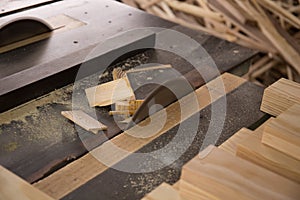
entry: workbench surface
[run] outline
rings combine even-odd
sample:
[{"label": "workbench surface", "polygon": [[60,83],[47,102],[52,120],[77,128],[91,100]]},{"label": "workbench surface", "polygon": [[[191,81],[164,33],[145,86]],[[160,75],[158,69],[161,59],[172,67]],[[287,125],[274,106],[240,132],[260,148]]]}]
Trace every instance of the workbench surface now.
[{"label": "workbench surface", "polygon": [[[109,107],[95,109],[98,119],[108,126],[108,131],[103,134],[95,135],[80,129],[61,115],[61,111],[72,109],[72,102],[73,84],[69,84],[45,95],[0,114],[0,164],[33,184],[85,155],[88,151],[86,147],[90,150],[100,145],[108,139],[116,136],[122,132],[108,113]],[[182,166],[199,152],[203,139],[203,134],[207,129],[210,122],[211,104],[200,111],[200,122],[197,135],[193,143],[186,153],[172,164],[162,169],[149,173],[126,173],[111,169],[107,169],[81,186],[65,195],[62,199],[139,199],[163,182],[174,183],[179,179]],[[164,27],[170,27],[191,37],[201,44],[212,57],[221,73],[228,71],[250,59],[256,52],[216,38],[209,35],[184,28],[113,1],[106,0],[102,1],[81,1],[72,2],[68,1],[58,2],[71,10],[75,8],[77,16],[85,15],[79,12],[84,2],[84,8],[93,10],[96,2],[100,5],[118,8],[120,13],[113,13],[115,19],[121,13],[132,13],[131,17],[124,21],[116,21],[115,30],[119,22],[124,28],[128,23],[128,28],[153,26]],[[220,144],[241,128],[251,126],[265,116],[259,109],[263,91],[262,87],[246,82],[227,94],[227,110],[224,128],[217,144]],[[111,72],[114,67],[129,65],[134,66],[145,63],[153,63],[170,64],[183,75],[187,74],[193,70],[192,66],[185,60],[169,53],[159,50],[145,50],[134,54],[130,59],[122,59],[107,68],[107,72]],[[171,140],[178,129],[177,125],[158,138],[141,148],[137,152],[146,152],[161,148]],[[133,164],[144,170],[163,161],[154,159]],[[48,6],[55,10],[55,4],[29,9],[25,12],[38,12],[34,9],[47,9]],[[192,120],[196,115],[181,123],[187,132]],[[116,165],[130,165],[130,156],[121,161]],[[203,79],[190,80],[199,87],[204,84]],[[95,73],[89,76],[86,80],[98,78],[100,74]],[[104,82],[112,79],[109,75],[98,81]],[[98,13],[101,20],[109,20],[101,17],[102,13]],[[83,95],[81,101],[87,101]],[[213,103],[218,107],[218,101]],[[104,17],[109,16],[106,11]],[[49,11],[44,15],[49,16]],[[18,15],[23,14],[19,11]],[[1,59],[5,59],[2,55]]]}]

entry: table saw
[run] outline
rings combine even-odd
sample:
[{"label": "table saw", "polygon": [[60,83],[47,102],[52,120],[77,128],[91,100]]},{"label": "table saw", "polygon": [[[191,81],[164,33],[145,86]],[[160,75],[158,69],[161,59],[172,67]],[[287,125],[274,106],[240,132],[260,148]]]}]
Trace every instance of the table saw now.
[{"label": "table saw", "polygon": [[[96,108],[95,112],[98,119],[108,126],[108,130],[100,134],[92,134],[77,127],[71,122],[61,116],[61,111],[72,109],[73,86],[76,79],[98,79],[99,83],[111,80],[111,72],[113,68],[124,65],[133,67],[148,63],[170,64],[198,90],[207,82],[194,71],[194,67],[209,72],[209,66],[193,66],[190,62],[171,53],[155,48],[154,44],[160,31],[148,32],[134,31],[127,35],[122,33],[140,28],[156,27],[174,30],[184,34],[196,41],[204,48],[214,61],[220,73],[228,72],[241,73],[257,52],[219,39],[204,33],[185,28],[112,0],[95,0],[31,1],[20,3],[12,8],[9,4],[15,1],[9,1],[1,11],[0,26],[18,19],[33,18],[42,20],[56,28],[50,35],[42,39],[22,44],[16,48],[7,48],[7,44],[0,47],[3,51],[0,55],[0,99],[1,105],[0,124],[0,164],[46,193],[56,199],[139,199],[163,182],[174,183],[179,179],[181,167],[198,153],[211,120],[211,110],[212,104],[222,110],[220,99],[208,104],[182,122],[168,129],[158,137],[133,150],[135,152],[149,152],[164,147],[173,138],[181,125],[188,132],[194,117],[198,117],[200,121],[195,139],[184,155],[171,164],[158,170],[142,173],[121,172],[110,167],[97,171],[98,167],[90,156],[89,152],[100,147],[108,140],[124,134],[120,127],[108,113],[109,108]],[[263,88],[231,75],[225,74],[232,82],[233,88],[226,92],[226,117],[220,138],[215,142],[218,146],[242,127],[255,127],[267,118],[259,109],[263,92]],[[139,163],[132,163],[130,154],[114,165],[129,166],[133,164],[142,171],[149,171],[149,167],[165,163],[162,159],[152,158]],[[89,56],[95,47],[107,41],[111,41],[105,50]],[[139,95],[144,98],[153,91],[148,89],[140,90]],[[83,66],[90,67],[78,77],[78,70]],[[86,162],[87,169],[80,171],[79,162]],[[103,71],[106,75],[99,78],[99,71]],[[210,81],[216,78],[215,74],[210,74]],[[119,39],[111,40],[117,33]],[[186,49],[188,55],[190,49]]]}]

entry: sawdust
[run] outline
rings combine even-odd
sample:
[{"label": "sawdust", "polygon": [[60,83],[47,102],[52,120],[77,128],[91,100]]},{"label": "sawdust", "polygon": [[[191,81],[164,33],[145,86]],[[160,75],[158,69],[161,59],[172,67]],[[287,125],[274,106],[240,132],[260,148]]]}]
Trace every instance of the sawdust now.
[{"label": "sawdust", "polygon": [[16,150],[19,146],[20,145],[16,142],[11,142],[5,145],[4,146],[4,150],[8,152],[12,152]]}]

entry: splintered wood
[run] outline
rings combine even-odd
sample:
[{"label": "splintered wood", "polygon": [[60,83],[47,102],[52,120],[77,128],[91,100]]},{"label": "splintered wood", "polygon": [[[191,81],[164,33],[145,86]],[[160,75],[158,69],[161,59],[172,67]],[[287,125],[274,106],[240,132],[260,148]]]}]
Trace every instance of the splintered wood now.
[{"label": "splintered wood", "polygon": [[1,166],[0,167],[0,199],[3,200],[54,200],[54,199],[50,197],[25,181],[14,174],[8,170]]},{"label": "splintered wood", "polygon": [[263,111],[269,114],[274,116],[278,116],[278,115],[286,110],[296,103],[300,104],[300,84],[283,78],[278,81],[266,89],[265,90],[262,102],[261,109]]},{"label": "splintered wood", "polygon": [[266,53],[270,53],[272,58],[277,57],[272,61],[279,60],[284,61],[291,66],[300,74],[300,43],[298,38],[300,27],[300,1],[266,0],[191,0],[186,1],[176,0],[154,0],[150,1],[146,0],[126,0],[124,2],[142,9],[150,13],[190,28],[206,32],[215,36],[229,41],[234,42],[246,47],[259,50]]},{"label": "splintered wood", "polygon": [[77,111],[62,111],[61,114],[65,117],[72,121],[86,130],[91,132],[95,134],[102,130],[107,130],[107,126],[98,121],[87,114],[80,110],[75,110]]},{"label": "splintered wood", "polygon": [[129,116],[133,115],[136,111],[142,104],[145,101],[143,100],[123,100],[125,101],[120,101],[115,103],[115,110],[108,113],[111,115],[122,115]]}]

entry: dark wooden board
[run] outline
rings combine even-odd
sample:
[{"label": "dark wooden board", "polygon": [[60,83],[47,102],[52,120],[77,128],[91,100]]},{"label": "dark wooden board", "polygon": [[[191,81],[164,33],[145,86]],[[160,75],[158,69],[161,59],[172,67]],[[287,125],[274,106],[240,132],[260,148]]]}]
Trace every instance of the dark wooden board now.
[{"label": "dark wooden board", "polygon": [[[211,105],[200,111],[200,124],[198,128],[198,133],[186,152],[182,155],[172,164],[162,169],[147,173],[129,173],[123,172],[110,168],[73,192],[63,198],[64,200],[87,199],[124,199],[140,199],[145,195],[163,182],[173,184],[179,179],[182,166],[199,153],[200,148],[203,142],[204,136],[208,129],[211,118]],[[238,88],[227,95],[227,110],[225,122],[221,136],[216,144],[219,145],[242,127],[248,127],[264,116],[264,115],[259,109],[264,89],[250,83],[246,82]],[[176,126],[138,151],[143,153],[150,152],[163,148],[167,144],[174,138],[175,134],[179,135],[178,143],[173,151],[168,151],[156,158],[150,157],[146,160],[137,162],[130,156],[119,162],[116,166],[138,167],[139,170],[148,171],[170,159],[178,157],[176,153],[176,149],[186,148],[185,143],[188,137],[192,137],[190,129],[198,116],[195,115],[180,124],[183,128],[183,132],[178,132],[179,128]],[[219,100],[213,104],[220,109],[224,109],[221,101]],[[212,125],[216,127],[217,123]],[[212,135],[214,130],[212,129]]]}]

